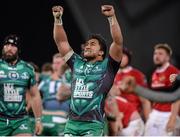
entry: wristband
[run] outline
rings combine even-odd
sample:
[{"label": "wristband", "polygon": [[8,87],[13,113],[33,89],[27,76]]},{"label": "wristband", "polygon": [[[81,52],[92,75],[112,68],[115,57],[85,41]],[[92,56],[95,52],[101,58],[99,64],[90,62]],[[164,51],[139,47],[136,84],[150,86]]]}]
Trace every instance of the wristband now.
[{"label": "wristband", "polygon": [[59,18],[55,18],[55,23],[54,21],[55,25],[63,25],[62,19],[61,15]]},{"label": "wristband", "polygon": [[114,25],[114,20],[112,16],[110,16],[109,18],[108,16],[108,20],[110,24],[110,25]]},{"label": "wristband", "polygon": [[36,119],[35,117],[35,122],[41,122],[41,117],[37,117]]}]

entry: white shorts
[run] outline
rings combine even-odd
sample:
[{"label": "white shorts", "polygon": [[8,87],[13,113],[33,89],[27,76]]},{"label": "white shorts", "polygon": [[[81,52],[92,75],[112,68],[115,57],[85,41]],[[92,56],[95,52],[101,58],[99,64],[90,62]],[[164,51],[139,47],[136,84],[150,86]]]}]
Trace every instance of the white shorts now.
[{"label": "white shorts", "polygon": [[128,126],[128,127],[125,128],[121,130],[122,131],[118,134],[121,136],[142,136],[144,132],[144,123],[142,119],[141,118],[131,121],[130,122]]},{"label": "white shorts", "polygon": [[173,134],[173,132],[167,132],[166,129],[167,124],[170,116],[171,114],[171,112],[163,112],[153,109],[149,116],[149,118],[146,123],[145,128],[145,136],[172,136]]}]

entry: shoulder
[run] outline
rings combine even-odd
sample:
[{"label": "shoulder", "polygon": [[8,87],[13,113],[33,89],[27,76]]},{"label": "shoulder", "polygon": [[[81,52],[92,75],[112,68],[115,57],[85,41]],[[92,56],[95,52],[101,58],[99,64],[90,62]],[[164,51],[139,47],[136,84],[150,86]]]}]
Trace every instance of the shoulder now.
[{"label": "shoulder", "polygon": [[20,60],[19,64],[23,65],[25,69],[29,70],[30,71],[34,72],[34,67],[32,65],[27,62],[23,60]]},{"label": "shoulder", "polygon": [[72,55],[67,55],[69,54],[65,55],[64,60],[66,61],[64,62],[71,63],[73,62],[73,63],[77,62],[81,61],[79,62],[86,60],[84,58],[74,52],[72,53],[70,54]]},{"label": "shoulder", "polygon": [[75,59],[80,60],[84,60],[84,58],[79,55],[75,53],[72,55]]},{"label": "shoulder", "polygon": [[133,68],[133,72],[137,75],[145,77],[144,73],[138,69],[137,68]]},{"label": "shoulder", "polygon": [[170,65],[168,68],[168,70],[172,71],[176,73],[179,73],[180,72],[178,68],[171,64]]},{"label": "shoulder", "polygon": [[4,62],[1,58],[0,60],[0,64],[4,64]]}]

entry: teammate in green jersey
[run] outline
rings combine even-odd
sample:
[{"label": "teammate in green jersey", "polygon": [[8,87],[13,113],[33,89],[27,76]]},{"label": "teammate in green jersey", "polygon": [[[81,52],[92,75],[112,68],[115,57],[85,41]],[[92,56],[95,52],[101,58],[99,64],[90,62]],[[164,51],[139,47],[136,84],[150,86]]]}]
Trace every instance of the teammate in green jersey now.
[{"label": "teammate in green jersey", "polygon": [[115,13],[113,6],[109,5],[103,5],[101,8],[102,14],[106,16],[109,22],[112,37],[113,41],[110,47],[109,54],[110,55],[106,56],[106,43],[101,35],[94,34],[89,37],[86,42],[84,46],[83,57],[76,55],[70,46],[65,32],[63,26],[62,18],[63,12],[63,8],[60,6],[53,6],[52,10],[54,18],[54,39],[58,48],[59,52],[64,56],[64,59],[72,70],[72,75],[71,100],[69,118],[65,128],[65,136],[72,135],[78,136],[85,135],[96,136],[100,136],[103,134],[104,122],[104,101],[108,92],[113,84],[114,78],[119,68],[120,63],[122,56],[123,40],[120,27],[118,23],[116,18]]},{"label": "teammate in green jersey", "polygon": [[38,87],[42,95],[43,103],[43,110],[42,115],[43,113],[42,119],[43,127],[44,127],[43,131],[41,135],[44,136],[54,136],[63,135],[65,124],[67,120],[67,117],[66,117],[69,110],[69,101],[59,101],[56,96],[58,91],[62,84],[65,85],[66,85],[65,81],[63,80],[64,74],[64,68],[65,64],[61,54],[59,53],[57,53],[53,55],[52,62],[52,74],[49,75],[49,78],[43,79],[40,83]]},{"label": "teammate in green jersey", "polygon": [[32,106],[36,119],[35,132],[36,134],[40,134],[42,130],[42,125],[40,120],[42,111],[40,93],[39,95],[38,89],[36,85],[35,74],[32,66],[27,63],[19,58],[20,45],[19,38],[18,36],[14,35],[11,34],[5,38],[3,45],[2,54],[2,58],[0,61],[0,136],[23,136],[27,135],[30,136],[33,134],[29,122],[29,120],[26,109],[26,102],[25,95],[26,97],[26,92],[29,92],[32,99]]}]

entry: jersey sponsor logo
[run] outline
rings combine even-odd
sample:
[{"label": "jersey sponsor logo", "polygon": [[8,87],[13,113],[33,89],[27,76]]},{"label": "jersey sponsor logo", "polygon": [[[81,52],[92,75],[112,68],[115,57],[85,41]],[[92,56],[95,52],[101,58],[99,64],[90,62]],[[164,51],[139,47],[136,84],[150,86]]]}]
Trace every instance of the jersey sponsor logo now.
[{"label": "jersey sponsor logo", "polygon": [[11,71],[8,73],[8,77],[11,79],[15,80],[19,78],[19,74],[15,71]]},{"label": "jersey sponsor logo", "polygon": [[22,77],[20,78],[27,80],[25,79],[29,79],[29,74],[27,72],[23,72],[20,77]]},{"label": "jersey sponsor logo", "polygon": [[89,90],[88,86],[84,84],[84,80],[82,79],[78,79],[80,78],[76,79],[75,87],[74,94],[73,93],[74,98],[92,98],[93,96],[93,91],[89,91]]},{"label": "jersey sponsor logo", "polygon": [[96,73],[97,72],[101,72],[102,70],[103,69],[98,66],[88,65],[87,66],[84,71],[85,74],[90,74],[91,72]]},{"label": "jersey sponsor logo", "polygon": [[4,75],[5,72],[1,70],[0,73],[0,75]]},{"label": "jersey sponsor logo", "polygon": [[9,67],[8,66],[8,70],[17,70],[17,68]]},{"label": "jersey sponsor logo", "polygon": [[101,70],[103,69],[98,66],[96,66],[95,69],[91,70],[94,72],[96,72],[103,71]]},{"label": "jersey sponsor logo", "polygon": [[79,69],[75,69],[75,72],[79,73],[83,73],[83,70]]},{"label": "jersey sponsor logo", "polygon": [[103,69],[101,67],[89,64],[88,64],[85,66],[81,65],[80,67],[75,69],[75,72],[78,73],[84,73],[86,75],[92,73],[90,72],[96,73],[97,72],[101,72]]},{"label": "jersey sponsor logo", "polygon": [[28,129],[27,125],[23,124],[20,124],[22,125],[18,128],[22,130],[27,130]]},{"label": "jersey sponsor logo", "polygon": [[7,74],[6,76],[4,71],[0,71],[0,78],[7,78]]},{"label": "jersey sponsor logo", "polygon": [[159,77],[159,81],[162,82],[166,80],[166,77],[163,75]]},{"label": "jersey sponsor logo", "polygon": [[4,83],[4,101],[9,102],[21,102],[22,100],[22,95],[19,95],[19,90],[14,88],[14,84],[10,83]]},{"label": "jersey sponsor logo", "polygon": [[92,68],[90,68],[86,67],[84,71],[85,74],[89,74],[92,70]]}]

